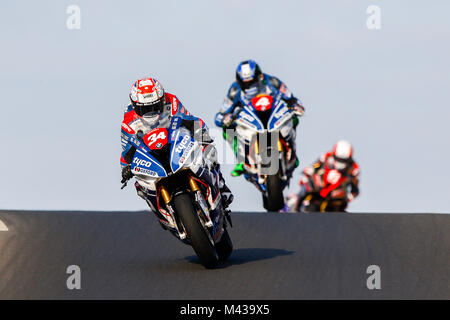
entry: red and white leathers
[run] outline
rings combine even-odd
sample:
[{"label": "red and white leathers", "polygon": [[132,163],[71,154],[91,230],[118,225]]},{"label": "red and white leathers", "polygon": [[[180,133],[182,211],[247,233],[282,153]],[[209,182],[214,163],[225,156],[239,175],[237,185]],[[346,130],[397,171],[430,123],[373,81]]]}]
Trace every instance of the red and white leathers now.
[{"label": "red and white leathers", "polygon": [[[126,107],[121,127],[121,136],[122,152],[120,162],[122,169],[130,165],[133,159],[136,148],[129,143],[130,139],[133,135],[144,135],[155,128],[154,123],[149,123],[149,121],[154,121],[154,119],[147,119],[145,116],[141,117],[135,112],[132,103]],[[168,128],[172,118],[176,116],[182,118],[184,124],[189,125],[190,129],[195,136],[200,132],[199,140],[203,143],[211,143],[212,141],[208,133],[208,128],[203,120],[190,114],[175,95],[169,93],[165,93],[165,107],[160,118],[164,121],[159,121],[157,127],[162,128]],[[226,185],[220,170],[220,165],[215,161],[214,152],[208,152],[205,156],[211,155],[211,162],[216,163],[216,169],[219,174],[219,187],[226,206],[232,202],[233,196],[230,190]],[[136,182],[135,186],[139,194],[140,185]]]},{"label": "red and white leathers", "polygon": [[300,180],[300,188],[301,186],[300,198],[309,193],[318,190],[312,190],[314,184],[311,183],[311,180],[315,174],[319,175],[326,170],[330,170],[335,169],[339,171],[344,177],[348,182],[350,186],[350,192],[348,195],[348,202],[352,201],[359,193],[359,175],[360,171],[359,166],[351,157],[349,159],[344,167],[342,167],[342,162],[336,161],[335,157],[333,152],[327,152],[322,154],[318,160],[311,166],[306,167],[303,171],[303,176]]}]

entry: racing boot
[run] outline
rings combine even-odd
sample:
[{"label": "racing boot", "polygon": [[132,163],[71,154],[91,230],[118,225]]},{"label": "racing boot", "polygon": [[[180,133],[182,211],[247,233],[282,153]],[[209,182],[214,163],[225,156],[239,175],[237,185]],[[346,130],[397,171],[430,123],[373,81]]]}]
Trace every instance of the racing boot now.
[{"label": "racing boot", "polygon": [[244,163],[238,163],[233,170],[232,169],[231,175],[235,177],[242,175],[244,172]]},{"label": "racing boot", "polygon": [[219,187],[221,194],[222,202],[224,210],[224,212],[226,220],[225,219],[224,224],[226,227],[226,222],[227,220],[231,227],[233,227],[233,226],[230,214],[231,213],[230,209],[228,209],[229,206],[232,202],[234,198],[233,194],[232,194],[230,189],[226,185],[221,173],[219,171]]},{"label": "racing boot", "polygon": [[219,189],[220,191],[223,204],[223,205],[225,209],[229,207],[229,206],[232,202],[234,198],[234,197],[231,191],[227,186],[220,171],[219,172]]}]

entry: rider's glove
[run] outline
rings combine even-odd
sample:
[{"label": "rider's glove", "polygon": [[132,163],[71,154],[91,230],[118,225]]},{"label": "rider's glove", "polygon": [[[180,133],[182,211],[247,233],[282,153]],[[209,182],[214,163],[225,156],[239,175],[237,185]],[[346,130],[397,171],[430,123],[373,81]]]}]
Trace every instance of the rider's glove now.
[{"label": "rider's glove", "polygon": [[289,108],[298,116],[300,116],[300,117],[304,115],[305,110],[303,106],[298,103],[296,103]]},{"label": "rider's glove", "polygon": [[232,124],[233,120],[233,118],[232,114],[226,114],[223,119],[222,122],[222,123],[224,127],[228,127]]},{"label": "rider's glove", "polygon": [[347,201],[350,202],[354,200],[355,196],[351,193],[350,192],[347,196]]},{"label": "rider's glove", "polygon": [[314,173],[314,168],[310,166],[309,166],[305,168],[304,168],[303,172],[307,177],[308,175],[308,177],[313,175]]},{"label": "rider's glove", "polygon": [[199,128],[194,134],[194,138],[202,144],[210,144],[214,141],[213,140],[209,134],[208,130],[205,128]]},{"label": "rider's glove", "polygon": [[122,179],[121,183],[125,183],[130,179],[134,176],[133,175],[131,171],[131,167],[132,166],[128,165],[122,168]]}]

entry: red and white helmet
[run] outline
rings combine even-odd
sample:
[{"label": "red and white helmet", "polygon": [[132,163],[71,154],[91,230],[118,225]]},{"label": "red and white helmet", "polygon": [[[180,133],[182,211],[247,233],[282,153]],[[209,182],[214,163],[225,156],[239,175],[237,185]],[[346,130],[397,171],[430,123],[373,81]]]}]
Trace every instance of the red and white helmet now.
[{"label": "red and white helmet", "polygon": [[130,99],[133,106],[135,112],[141,117],[148,113],[153,114],[157,113],[161,113],[164,111],[165,101],[165,93],[163,88],[159,81],[153,78],[144,78],[136,81],[132,86],[130,92]]},{"label": "red and white helmet", "polygon": [[343,140],[340,140],[334,145],[332,153],[333,157],[335,161],[335,167],[337,170],[341,170],[345,169],[350,162],[351,162],[352,158],[353,149],[351,144],[347,141]]}]

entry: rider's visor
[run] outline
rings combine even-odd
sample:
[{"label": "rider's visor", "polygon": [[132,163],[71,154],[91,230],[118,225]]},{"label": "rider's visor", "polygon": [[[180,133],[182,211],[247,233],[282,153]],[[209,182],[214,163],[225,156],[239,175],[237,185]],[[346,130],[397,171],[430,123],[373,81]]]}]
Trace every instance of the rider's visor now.
[{"label": "rider's visor", "polygon": [[334,156],[335,162],[335,166],[337,170],[342,170],[346,168],[351,161],[351,159],[349,158],[346,159]]},{"label": "rider's visor", "polygon": [[245,81],[246,80],[242,80],[242,89],[244,89],[245,90],[250,88],[255,85],[258,81],[257,77],[253,77],[252,79]]},{"label": "rider's visor", "polygon": [[159,114],[163,112],[165,103],[163,99],[162,99],[157,102],[153,104],[143,105],[145,104],[136,104],[134,107],[135,112],[141,117],[146,116],[150,116],[155,114]]}]

